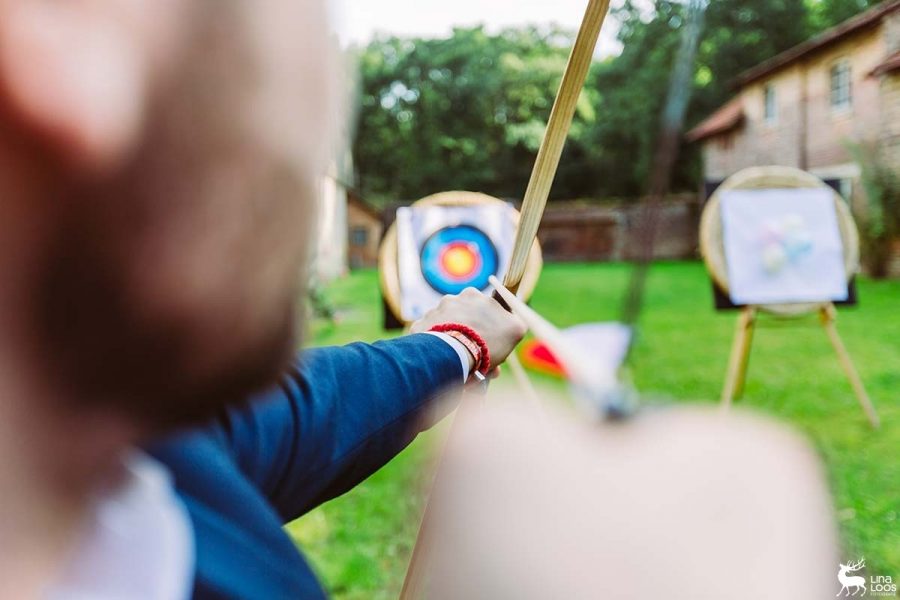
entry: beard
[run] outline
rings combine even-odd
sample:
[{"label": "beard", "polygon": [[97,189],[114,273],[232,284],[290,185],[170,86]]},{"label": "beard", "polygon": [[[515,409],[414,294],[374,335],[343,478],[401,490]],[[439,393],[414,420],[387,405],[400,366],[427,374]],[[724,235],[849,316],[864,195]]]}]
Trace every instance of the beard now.
[{"label": "beard", "polygon": [[93,179],[67,173],[63,167],[52,171],[57,218],[34,274],[31,318],[38,361],[74,411],[94,408],[123,415],[147,431],[157,432],[209,419],[224,407],[245,401],[250,394],[273,382],[289,360],[297,337],[298,296],[307,246],[315,177],[297,171],[256,137],[247,117],[254,84],[252,63],[221,22],[211,36],[196,35],[196,43],[204,55],[218,58],[188,61],[168,88],[156,96],[148,112],[146,135],[128,159],[113,172]]},{"label": "beard", "polygon": [[237,313],[198,316],[187,310],[176,312],[142,306],[131,293],[127,268],[101,253],[98,245],[76,235],[66,242],[83,242],[76,251],[67,243],[48,256],[36,304],[44,366],[72,410],[97,409],[123,416],[150,433],[209,420],[225,407],[243,404],[251,394],[272,383],[286,365],[295,344],[296,314],[288,291],[282,304],[269,315],[266,328],[250,333],[238,321]]}]

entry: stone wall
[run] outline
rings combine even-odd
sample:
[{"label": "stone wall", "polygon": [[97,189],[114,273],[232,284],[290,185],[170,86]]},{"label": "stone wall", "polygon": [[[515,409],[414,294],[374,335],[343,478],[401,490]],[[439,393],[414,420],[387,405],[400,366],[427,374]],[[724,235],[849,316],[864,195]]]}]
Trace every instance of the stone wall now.
[{"label": "stone wall", "polygon": [[[850,142],[871,142],[878,138],[881,122],[882,106],[879,81],[870,74],[886,57],[884,38],[884,23],[875,29],[852,36],[816,55],[808,64],[808,135],[807,140],[808,170],[816,170],[853,161],[847,146]],[[852,81],[852,105],[847,109],[835,110],[830,103],[830,71],[833,65],[844,60],[850,62]]]},{"label": "stone wall", "polygon": [[895,12],[888,16],[884,21],[885,33],[885,43],[887,52],[892,53],[900,50],[900,12]]},{"label": "stone wall", "polygon": [[887,165],[891,165],[900,173],[900,71],[882,75],[881,85],[882,107],[882,134],[880,140],[882,159]]},{"label": "stone wall", "polygon": [[[740,97],[745,119],[743,125],[739,129],[709,139],[704,145],[706,179],[719,181],[747,167],[774,164],[797,167],[802,163],[800,139],[801,139],[802,71],[795,65],[778,72],[765,81],[752,84],[741,90]],[[773,86],[776,104],[775,119],[766,122],[763,111],[764,103],[764,91],[767,84]]]},{"label": "stone wall", "polygon": [[[581,202],[553,202],[548,205],[538,235],[546,262],[603,261],[633,260],[640,256],[646,237],[642,229],[645,204],[604,205]],[[683,259],[697,257],[699,217],[701,210],[698,197],[692,194],[669,197],[656,209],[657,228],[654,243],[654,257],[660,259]]]}]

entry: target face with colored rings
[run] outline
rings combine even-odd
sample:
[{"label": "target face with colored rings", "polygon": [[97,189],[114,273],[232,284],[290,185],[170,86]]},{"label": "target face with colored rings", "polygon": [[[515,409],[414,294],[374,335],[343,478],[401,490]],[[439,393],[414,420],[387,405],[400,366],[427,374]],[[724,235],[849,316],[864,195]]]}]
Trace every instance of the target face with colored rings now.
[{"label": "target face with colored rings", "polygon": [[483,291],[488,285],[488,278],[497,273],[499,263],[497,248],[484,231],[470,225],[458,225],[441,229],[430,236],[422,246],[421,255],[421,267],[424,278],[432,288],[442,294],[457,294],[470,286]]}]

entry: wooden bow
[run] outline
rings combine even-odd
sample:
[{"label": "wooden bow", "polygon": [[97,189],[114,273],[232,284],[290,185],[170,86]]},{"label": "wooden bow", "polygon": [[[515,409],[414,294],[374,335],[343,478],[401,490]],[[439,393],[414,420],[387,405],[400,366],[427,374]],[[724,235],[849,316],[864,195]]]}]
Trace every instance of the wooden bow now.
[{"label": "wooden bow", "polygon": [[590,0],[563,76],[560,86],[531,175],[522,204],[521,215],[509,266],[503,281],[505,287],[515,294],[524,275],[527,259],[539,227],[575,112],[578,100],[584,86],[602,26],[609,8],[609,0]]},{"label": "wooden bow", "polygon": [[[509,267],[503,281],[504,286],[512,292],[516,292],[524,276],[528,258],[539,227],[575,112],[578,100],[584,86],[602,26],[609,9],[609,0],[589,0],[588,5],[558,91],[522,204],[521,213]],[[400,596],[401,600],[421,599],[425,594],[426,557],[430,514],[430,502],[429,498]],[[464,398],[460,410],[473,403]],[[454,436],[456,421],[449,434],[451,440]],[[439,468],[434,487],[438,486]]]}]

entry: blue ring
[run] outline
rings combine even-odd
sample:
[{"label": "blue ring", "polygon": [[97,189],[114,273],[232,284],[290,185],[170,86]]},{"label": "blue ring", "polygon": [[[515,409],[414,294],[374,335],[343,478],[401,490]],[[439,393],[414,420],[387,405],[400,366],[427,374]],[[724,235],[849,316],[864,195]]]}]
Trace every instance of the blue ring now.
[{"label": "blue ring", "polygon": [[[459,225],[444,228],[431,235],[423,244],[420,255],[420,264],[423,277],[430,286],[441,294],[457,294],[470,286],[483,291],[489,286],[489,277],[497,274],[499,263],[498,253],[494,244],[484,232],[470,225]],[[482,262],[481,269],[470,277],[462,281],[449,281],[441,275],[440,260],[441,252],[444,247],[455,242],[465,242],[474,244],[480,254]]]}]

